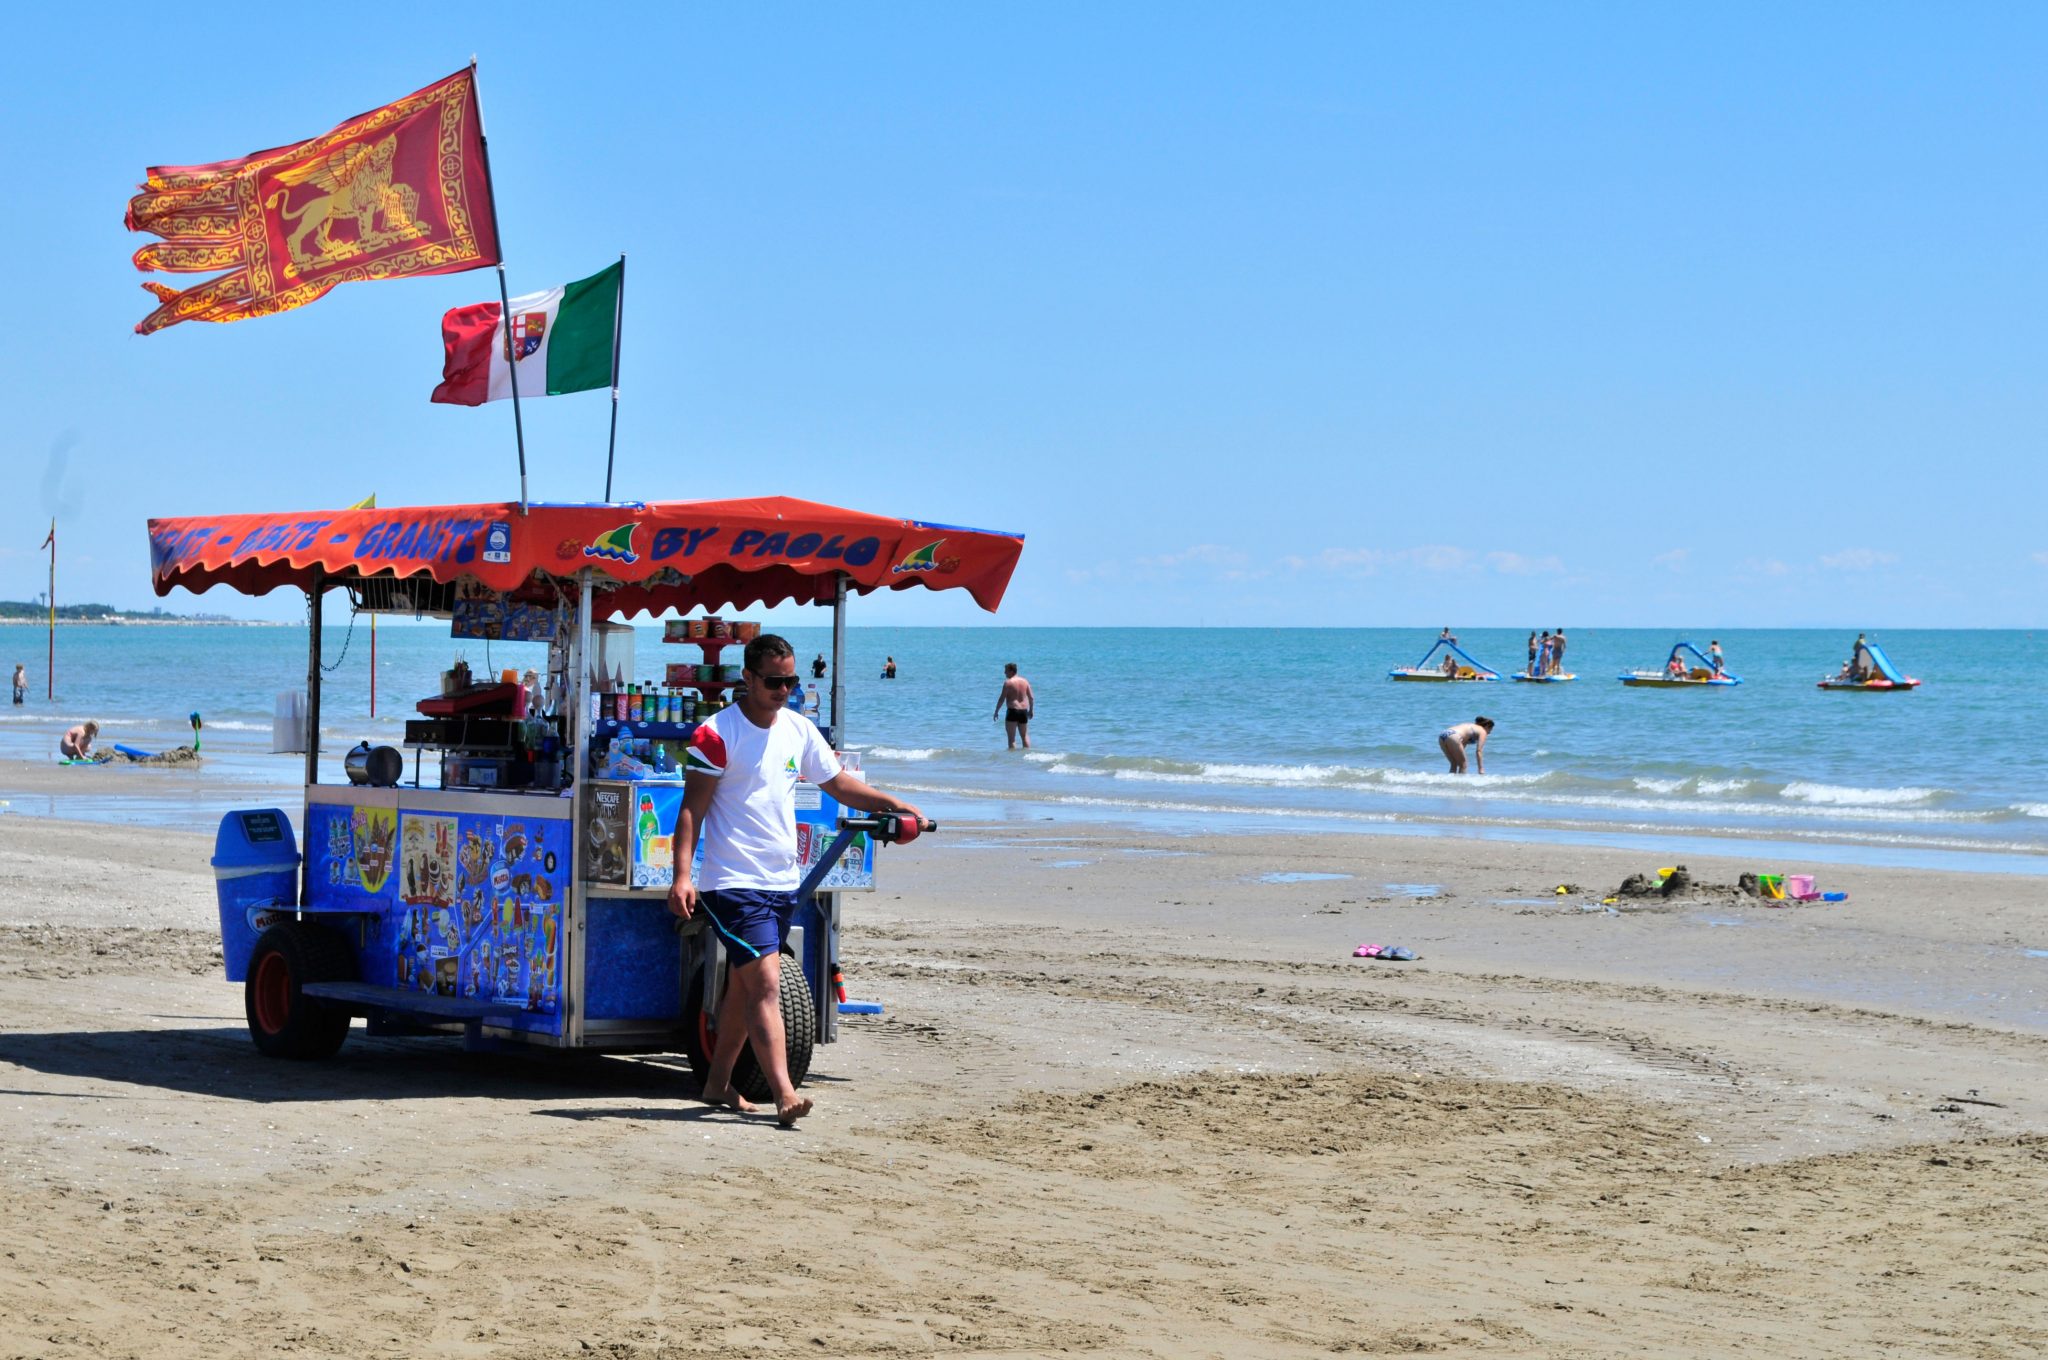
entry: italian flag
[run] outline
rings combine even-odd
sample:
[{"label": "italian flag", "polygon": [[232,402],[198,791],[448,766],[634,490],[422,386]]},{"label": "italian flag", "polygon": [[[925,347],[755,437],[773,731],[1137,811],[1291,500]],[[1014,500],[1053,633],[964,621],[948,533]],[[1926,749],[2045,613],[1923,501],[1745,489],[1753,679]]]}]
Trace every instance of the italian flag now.
[{"label": "italian flag", "polygon": [[590,277],[552,289],[510,299],[512,359],[508,361],[505,342],[505,308],[495,301],[448,310],[442,324],[445,349],[444,377],[431,396],[433,402],[474,406],[513,396],[515,377],[519,397],[536,397],[611,387],[615,377],[614,343],[623,273],[623,260]]}]

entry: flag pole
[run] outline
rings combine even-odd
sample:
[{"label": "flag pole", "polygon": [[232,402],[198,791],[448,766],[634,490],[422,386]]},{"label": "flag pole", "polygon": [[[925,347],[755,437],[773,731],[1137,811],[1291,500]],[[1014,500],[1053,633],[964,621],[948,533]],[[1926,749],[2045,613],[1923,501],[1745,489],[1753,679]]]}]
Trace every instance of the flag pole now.
[{"label": "flag pole", "polygon": [[54,516],[46,543],[50,550],[48,596],[48,654],[46,688],[46,700],[54,701],[54,660],[55,614],[54,580],[55,568],[55,533],[56,521]]},{"label": "flag pole", "polygon": [[615,321],[611,383],[611,423],[607,459],[607,470],[605,488],[605,502],[611,503],[619,393],[620,349],[621,345],[625,264],[626,255],[622,252],[620,259],[620,277],[615,302]]},{"label": "flag pole", "polygon": [[[376,714],[377,637],[376,633],[377,613],[366,583],[363,588],[365,604],[370,606],[371,621],[369,633],[370,661],[369,690],[369,717],[374,718]],[[376,505],[376,494],[374,493],[349,507],[353,510],[374,509]]]},{"label": "flag pole", "polygon": [[476,100],[479,120],[479,143],[486,174],[487,197],[494,239],[498,248],[499,259],[496,266],[501,295],[501,320],[504,330],[505,351],[511,383],[520,479],[520,513],[525,516],[528,504],[526,463],[523,439],[523,422],[520,404],[518,375],[512,337],[512,321],[503,255],[503,245],[495,199],[494,177],[491,173],[487,139],[482,112],[480,92],[476,84],[477,63],[473,57],[470,66],[473,96]]}]

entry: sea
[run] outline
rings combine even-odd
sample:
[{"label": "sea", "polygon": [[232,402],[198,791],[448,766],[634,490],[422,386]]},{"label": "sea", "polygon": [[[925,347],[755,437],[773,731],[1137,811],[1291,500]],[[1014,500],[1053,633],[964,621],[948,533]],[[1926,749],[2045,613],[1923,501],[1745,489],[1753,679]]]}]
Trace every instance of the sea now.
[{"label": "sea", "polygon": [[[1637,847],[1665,864],[1686,854],[1747,853],[1793,860],[2048,874],[2048,632],[1909,630],[1871,633],[1920,689],[1888,694],[1821,692],[1815,684],[1848,657],[1853,631],[1569,629],[1568,685],[1391,683],[1388,669],[1418,662],[1435,641],[1435,629],[849,627],[842,745],[859,754],[865,775],[943,819],[1114,823],[1175,835],[1324,830]],[[31,702],[0,711],[0,758],[53,763],[60,731],[89,716],[103,724],[102,740],[153,750],[191,741],[190,713],[201,714],[205,764],[198,781],[145,769],[76,769],[72,792],[24,788],[0,765],[5,814],[146,822],[210,830],[229,807],[296,803],[303,758],[270,753],[279,695],[306,687],[306,631],[301,625],[60,626],[55,701],[44,698],[46,632],[34,626],[0,625],[0,664],[28,663]],[[370,712],[370,618],[331,608],[324,629],[322,743],[337,779],[340,753],[362,740],[397,745],[415,700],[439,692],[439,673],[460,655],[478,674],[542,664],[542,646],[451,640],[444,624],[381,621],[376,631],[376,715]],[[1676,640],[1720,641],[1739,687],[1680,691],[1623,687],[1620,672],[1659,667]],[[1004,662],[1016,662],[1037,693],[1031,750],[1009,751],[995,711]],[[1483,714],[1496,720],[1484,775],[1451,776],[1435,741],[1444,726]],[[1528,629],[1458,629],[1463,649],[1506,674],[1523,666]],[[634,670],[645,680],[697,649],[662,643],[658,625],[636,628]],[[783,627],[803,665],[830,645],[830,626]]]}]

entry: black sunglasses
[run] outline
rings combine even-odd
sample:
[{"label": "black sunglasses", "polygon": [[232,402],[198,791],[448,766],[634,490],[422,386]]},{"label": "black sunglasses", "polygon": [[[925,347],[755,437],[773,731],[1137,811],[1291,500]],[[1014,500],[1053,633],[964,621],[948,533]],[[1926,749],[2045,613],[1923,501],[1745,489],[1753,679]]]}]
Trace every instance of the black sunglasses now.
[{"label": "black sunglasses", "polygon": [[799,677],[794,675],[782,676],[772,676],[750,671],[749,674],[753,676],[767,687],[775,689],[792,689],[799,683]]}]

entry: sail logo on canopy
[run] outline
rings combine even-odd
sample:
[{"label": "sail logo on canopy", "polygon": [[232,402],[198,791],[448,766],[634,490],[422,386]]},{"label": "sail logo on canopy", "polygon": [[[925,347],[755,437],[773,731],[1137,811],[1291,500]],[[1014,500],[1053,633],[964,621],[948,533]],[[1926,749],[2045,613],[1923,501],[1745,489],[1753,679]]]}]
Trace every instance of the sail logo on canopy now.
[{"label": "sail logo on canopy", "polygon": [[594,542],[583,548],[583,555],[587,557],[604,558],[629,564],[637,562],[640,556],[633,548],[633,534],[640,524],[636,521],[618,527],[597,536]]},{"label": "sail logo on canopy", "polygon": [[898,563],[891,568],[891,574],[899,574],[909,572],[929,572],[938,570],[940,566],[937,552],[944,544],[945,540],[941,539],[933,542],[908,554]]}]

